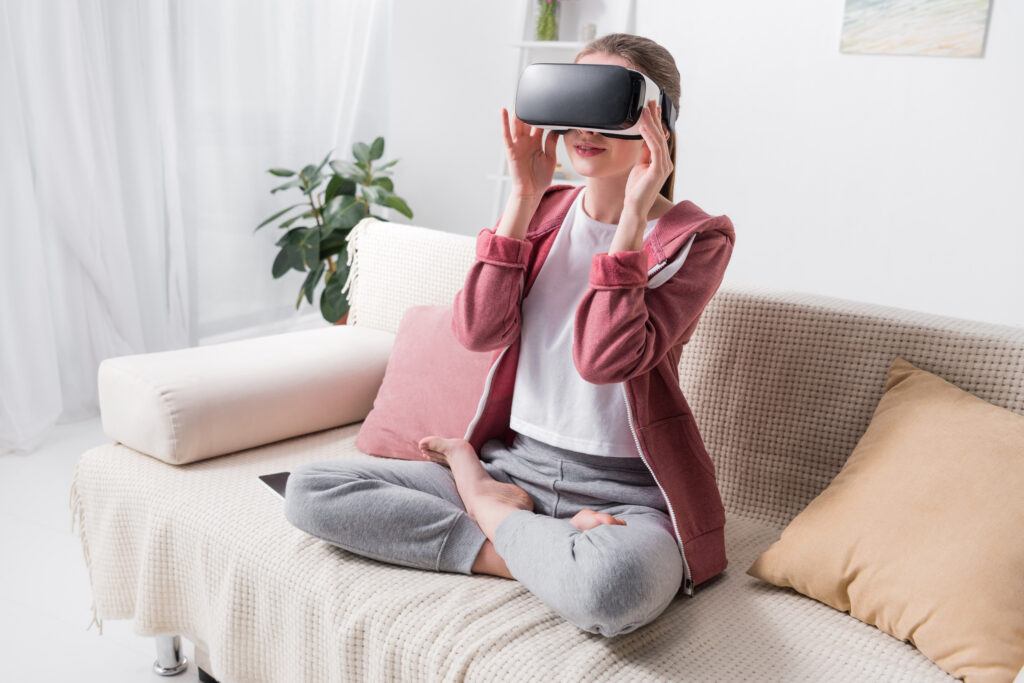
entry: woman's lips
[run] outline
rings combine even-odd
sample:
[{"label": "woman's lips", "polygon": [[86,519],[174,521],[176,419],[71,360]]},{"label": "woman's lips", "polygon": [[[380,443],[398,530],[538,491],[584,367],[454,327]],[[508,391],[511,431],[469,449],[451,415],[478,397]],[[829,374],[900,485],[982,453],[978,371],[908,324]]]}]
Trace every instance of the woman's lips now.
[{"label": "woman's lips", "polygon": [[575,148],[578,154],[585,157],[590,157],[595,156],[605,151],[603,148],[587,147],[579,145],[575,145]]}]

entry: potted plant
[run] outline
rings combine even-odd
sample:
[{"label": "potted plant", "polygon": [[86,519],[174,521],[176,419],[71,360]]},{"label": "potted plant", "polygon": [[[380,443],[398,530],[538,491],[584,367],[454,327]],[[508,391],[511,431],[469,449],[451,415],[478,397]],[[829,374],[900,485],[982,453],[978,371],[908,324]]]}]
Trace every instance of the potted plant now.
[{"label": "potted plant", "polygon": [[280,247],[272,265],[272,277],[279,278],[292,270],[307,273],[296,298],[296,310],[304,298],[312,305],[315,291],[322,278],[325,283],[318,302],[321,314],[329,323],[342,324],[348,319],[349,303],[342,289],[348,274],[347,237],[352,228],[368,215],[383,221],[388,220],[371,212],[371,206],[378,205],[394,209],[411,219],[414,215],[403,199],[395,194],[390,169],[398,160],[389,161],[375,167],[373,162],[383,157],[384,139],[378,136],[371,145],[357,141],[352,148],[354,161],[331,160],[329,151],[320,163],[307,165],[298,172],[283,168],[272,168],[267,171],[274,176],[289,178],[286,182],[270,190],[272,194],[295,187],[305,196],[303,200],[277,212],[255,227],[254,232],[281,218],[278,227],[285,231],[275,244]]},{"label": "potted plant", "polygon": [[558,0],[538,0],[538,7],[535,31],[536,40],[541,41],[557,41],[559,33],[558,29],[560,10],[560,6]]}]

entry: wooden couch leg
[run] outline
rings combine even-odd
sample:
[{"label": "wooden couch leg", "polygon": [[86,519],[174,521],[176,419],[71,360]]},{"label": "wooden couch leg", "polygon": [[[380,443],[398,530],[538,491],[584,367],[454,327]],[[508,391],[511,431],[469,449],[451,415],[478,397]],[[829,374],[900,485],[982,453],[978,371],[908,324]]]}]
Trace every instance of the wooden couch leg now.
[{"label": "wooden couch leg", "polygon": [[157,655],[153,668],[155,673],[162,676],[173,676],[184,672],[188,666],[188,659],[181,654],[181,640],[179,635],[156,635],[155,640]]}]

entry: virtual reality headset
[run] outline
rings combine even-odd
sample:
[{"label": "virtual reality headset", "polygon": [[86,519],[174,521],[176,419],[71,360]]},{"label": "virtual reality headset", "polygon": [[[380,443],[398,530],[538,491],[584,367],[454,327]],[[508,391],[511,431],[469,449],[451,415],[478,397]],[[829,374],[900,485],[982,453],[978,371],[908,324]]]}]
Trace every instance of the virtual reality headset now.
[{"label": "virtual reality headset", "polygon": [[678,112],[664,91],[652,80],[641,72],[618,65],[563,63],[535,63],[529,65],[520,76],[515,98],[515,116],[524,122],[535,127],[561,133],[574,129],[597,132],[608,137],[627,139],[642,139],[639,129],[640,118],[647,101],[654,100],[661,105],[661,118],[669,130],[673,129]]}]

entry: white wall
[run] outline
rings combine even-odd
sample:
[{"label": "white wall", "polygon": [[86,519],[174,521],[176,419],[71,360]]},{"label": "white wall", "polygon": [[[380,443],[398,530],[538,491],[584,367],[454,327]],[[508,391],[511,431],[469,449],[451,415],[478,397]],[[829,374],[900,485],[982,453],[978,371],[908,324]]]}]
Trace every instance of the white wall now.
[{"label": "white wall", "polygon": [[[663,43],[674,55],[683,78],[676,200],[690,199],[712,214],[728,213],[736,225],[737,243],[725,282],[754,283],[1024,327],[1024,40],[1024,5],[994,0],[985,56],[980,59],[840,54],[838,50],[844,1],[769,3],[740,0],[670,2],[639,0],[636,32]],[[396,0],[391,154],[400,157],[395,188],[417,212],[411,222],[470,235],[494,222],[491,174],[500,142],[499,107],[511,105],[515,52],[504,45],[516,36],[517,3],[419,3]],[[441,108],[447,86],[457,89],[457,110]]]}]

